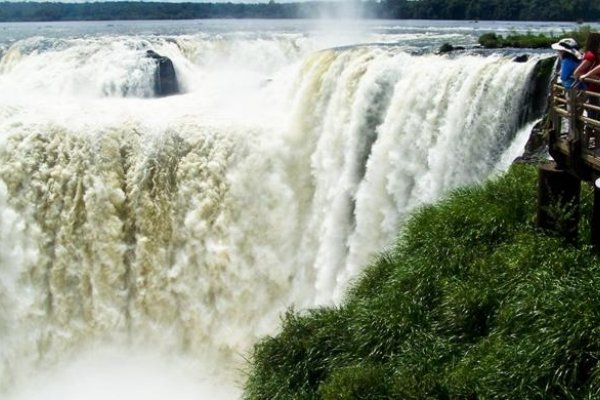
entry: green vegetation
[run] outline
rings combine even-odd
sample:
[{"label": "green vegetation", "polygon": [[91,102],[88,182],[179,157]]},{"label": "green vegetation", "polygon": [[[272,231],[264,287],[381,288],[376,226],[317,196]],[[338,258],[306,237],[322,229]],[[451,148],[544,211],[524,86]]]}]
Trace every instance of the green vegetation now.
[{"label": "green vegetation", "polygon": [[544,1],[538,0],[383,0],[383,8],[388,16],[395,18],[448,19],[461,20],[465,19],[478,20],[526,20],[549,21],[592,21],[600,19],[600,3],[596,1],[584,0],[548,0]]},{"label": "green vegetation", "polygon": [[585,45],[587,37],[591,30],[591,26],[584,26],[575,31],[563,32],[557,35],[531,34],[532,33],[522,34],[513,33],[504,37],[492,32],[481,35],[478,40],[479,44],[485,48],[503,48],[507,47],[520,48],[548,48],[560,38],[569,37],[575,38],[583,49]]},{"label": "green vegetation", "polygon": [[509,35],[505,38],[495,33],[484,33],[478,40],[480,45],[486,48],[499,48],[504,47],[527,48],[549,48],[551,44],[555,42],[558,39],[554,37],[549,37],[542,34],[535,35],[531,34],[517,34]]},{"label": "green vegetation", "polygon": [[[277,3],[273,1],[252,4],[239,2],[216,3],[202,2],[197,3],[185,2],[176,3],[164,2],[124,1],[107,1],[105,2],[69,3],[49,2],[0,2],[0,22],[17,21],[121,20],[141,20],[186,19],[231,18],[265,18],[269,19],[302,18],[317,18],[325,16],[338,17],[344,15],[345,9],[338,1],[318,1]],[[365,3],[357,2],[355,10],[358,14],[367,17],[376,17],[377,8],[376,3]]]},{"label": "green vegetation", "polygon": [[[255,346],[245,393],[247,399],[495,399],[591,399],[600,397],[600,259],[587,244],[589,224],[583,220],[580,226],[581,236],[579,245],[568,244],[559,237],[539,232],[534,226],[536,199],[536,168],[515,164],[507,174],[480,187],[460,189],[443,202],[418,210],[406,225],[392,250],[379,256],[355,283],[341,306],[303,311],[290,310],[284,317],[282,331],[278,336],[266,338]],[[589,215],[591,198],[590,190],[583,190],[583,215]]]},{"label": "green vegetation", "polygon": [[287,2],[280,3],[271,0],[254,4],[240,3],[198,3],[184,2],[180,3],[129,1],[72,3],[46,2],[0,2],[0,22],[11,21],[107,20],[231,18],[316,18],[324,16],[336,17],[344,14],[349,2],[360,16],[378,18],[484,20],[537,20],[560,21],[595,21],[600,19],[600,2],[588,0],[549,0],[542,2],[538,0],[354,0],[348,2],[330,1]]}]

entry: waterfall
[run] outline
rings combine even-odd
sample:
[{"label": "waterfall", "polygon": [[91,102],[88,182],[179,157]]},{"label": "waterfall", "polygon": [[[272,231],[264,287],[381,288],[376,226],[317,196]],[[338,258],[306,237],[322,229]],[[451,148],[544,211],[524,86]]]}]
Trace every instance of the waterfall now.
[{"label": "waterfall", "polygon": [[[529,79],[537,61],[515,63],[503,55],[477,56],[410,55],[397,46],[368,45],[317,51],[295,37],[252,40],[252,62],[242,62],[251,53],[202,37],[182,37],[176,40],[154,38],[92,38],[72,40],[27,39],[12,44],[0,61],[0,389],[9,390],[35,369],[50,368],[68,357],[106,344],[143,351],[148,348],[190,356],[216,366],[238,361],[260,336],[275,333],[279,316],[288,306],[304,307],[339,303],[347,286],[377,253],[392,243],[405,216],[416,207],[435,201],[454,187],[479,183],[495,172],[519,129],[519,111],[527,100]],[[171,57],[187,94],[161,99],[146,99],[148,70],[140,54],[151,48]]]}]

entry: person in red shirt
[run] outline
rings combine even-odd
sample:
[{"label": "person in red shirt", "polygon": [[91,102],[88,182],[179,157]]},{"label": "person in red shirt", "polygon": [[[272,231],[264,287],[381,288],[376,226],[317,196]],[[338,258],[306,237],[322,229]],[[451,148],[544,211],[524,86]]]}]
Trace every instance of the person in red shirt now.
[{"label": "person in red shirt", "polygon": [[[600,71],[600,33],[589,33],[586,44],[586,50],[584,54],[583,59],[575,71],[573,75],[580,80],[585,80],[586,78],[599,79]],[[598,107],[600,104],[600,98],[596,94],[600,95],[600,85],[593,82],[585,82],[587,91],[592,93],[587,95],[589,105]],[[590,126],[586,126],[586,131],[588,138],[588,148],[594,148],[597,146],[597,130]],[[587,109],[587,117],[600,121],[600,112],[597,110]]]},{"label": "person in red shirt", "polygon": [[[580,79],[593,78],[598,80],[600,73],[600,33],[589,33],[586,44],[586,50],[584,54],[583,59],[580,64],[574,72],[574,76]],[[600,93],[600,85],[592,82],[586,82],[586,90],[591,92]],[[600,102],[598,97],[594,96],[588,96],[590,104],[598,105]],[[598,115],[598,111],[594,111],[594,114]]]}]

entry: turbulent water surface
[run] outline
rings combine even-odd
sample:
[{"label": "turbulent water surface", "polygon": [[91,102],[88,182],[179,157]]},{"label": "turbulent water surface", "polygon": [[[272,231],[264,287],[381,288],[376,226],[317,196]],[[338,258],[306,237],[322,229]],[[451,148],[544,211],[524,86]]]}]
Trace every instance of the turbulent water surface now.
[{"label": "turbulent water surface", "polygon": [[[0,24],[0,397],[8,399],[233,399],[239,397],[245,357],[259,336],[276,333],[279,315],[293,304],[297,308],[341,302],[345,288],[377,252],[390,244],[409,210],[433,201],[457,186],[478,183],[501,170],[519,153],[532,116],[524,114],[534,66],[547,53],[533,54],[526,63],[514,63],[512,54],[461,52],[448,57],[433,54],[442,42],[473,47],[479,34],[488,30],[558,31],[566,25],[400,21],[335,24],[310,21],[188,21],[180,22],[106,22],[43,24]],[[153,99],[155,64],[143,54],[151,49],[172,59],[183,94]]]}]

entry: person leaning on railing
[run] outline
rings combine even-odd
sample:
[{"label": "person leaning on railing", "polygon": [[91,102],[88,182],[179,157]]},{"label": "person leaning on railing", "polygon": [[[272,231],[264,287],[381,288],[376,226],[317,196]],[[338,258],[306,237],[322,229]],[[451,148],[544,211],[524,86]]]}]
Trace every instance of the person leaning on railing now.
[{"label": "person leaning on railing", "polygon": [[597,66],[581,76],[582,79],[593,78],[591,79],[596,79],[600,78],[600,65]]},{"label": "person leaning on railing", "polygon": [[579,82],[574,74],[580,64],[580,60],[584,57],[579,50],[579,44],[573,38],[565,38],[551,45],[552,48],[557,51],[560,61],[560,83],[567,89],[575,88],[578,89],[584,89],[585,85],[581,82]]},{"label": "person leaning on railing", "polygon": [[[591,78],[596,80],[600,79],[600,33],[589,33],[586,45],[586,53],[583,61],[580,66],[575,72],[576,76],[582,79],[587,79]],[[600,92],[600,85],[595,85],[599,88],[598,92]],[[589,59],[588,63],[585,62]],[[593,53],[589,55],[588,53]]]},{"label": "person leaning on railing", "polygon": [[[578,79],[583,80],[589,78],[593,78],[597,79],[597,76],[593,73],[594,69],[598,69],[598,73],[600,73],[600,54],[600,34],[594,33],[589,33],[586,44],[586,49],[581,62],[574,72],[574,76]],[[600,86],[596,82],[585,82],[587,92],[600,93]],[[597,96],[587,96],[589,105],[597,106],[600,104],[600,100]],[[598,120],[600,116],[600,114],[597,110],[588,109],[587,113],[588,117]]]},{"label": "person leaning on railing", "polygon": [[[582,80],[589,79],[600,80],[600,65],[597,65],[586,73],[580,76],[581,81]],[[593,83],[598,88],[597,92],[600,92],[600,85]]]},{"label": "person leaning on railing", "polygon": [[[560,69],[558,83],[562,85],[565,89],[566,108],[568,113],[572,115],[573,111],[571,97],[577,95],[570,89],[585,90],[585,84],[577,79],[574,75],[575,70],[577,69],[583,56],[579,50],[579,45],[576,40],[569,38],[564,38],[551,45],[552,49],[557,50],[560,65]],[[565,121],[567,123],[561,124],[561,133],[566,134],[570,131],[569,122]]]}]

